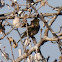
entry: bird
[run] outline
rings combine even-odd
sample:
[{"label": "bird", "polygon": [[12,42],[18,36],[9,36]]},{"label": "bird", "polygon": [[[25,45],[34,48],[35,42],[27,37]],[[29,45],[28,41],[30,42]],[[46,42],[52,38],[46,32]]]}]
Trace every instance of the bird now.
[{"label": "bird", "polygon": [[[33,38],[35,34],[37,34],[39,30],[40,27],[39,22],[40,20],[36,18],[34,18],[31,22],[31,23],[28,27],[28,33],[29,37]],[[26,31],[21,34],[24,34],[20,37],[23,38],[27,36],[27,32]],[[33,26],[34,27],[29,27],[29,26]]]},{"label": "bird", "polygon": [[0,22],[0,31],[1,35],[3,32],[5,35],[5,28],[6,27],[2,26],[2,22]]},{"label": "bird", "polygon": [[0,0],[0,8],[3,8],[5,6],[5,2],[2,0]]}]

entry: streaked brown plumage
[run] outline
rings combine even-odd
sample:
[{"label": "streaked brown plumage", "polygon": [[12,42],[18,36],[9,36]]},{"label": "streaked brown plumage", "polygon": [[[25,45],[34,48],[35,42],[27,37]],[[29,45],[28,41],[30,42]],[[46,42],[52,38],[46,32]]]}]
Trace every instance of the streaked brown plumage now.
[{"label": "streaked brown plumage", "polygon": [[[32,26],[33,24],[33,27],[28,27],[28,34],[30,38],[31,36],[31,38],[36,34],[38,33],[40,27],[39,22],[40,20],[36,18],[33,20],[32,20],[30,25],[28,26]],[[25,32],[27,31],[23,32],[23,34],[21,38],[23,38],[27,36],[27,32]]]}]

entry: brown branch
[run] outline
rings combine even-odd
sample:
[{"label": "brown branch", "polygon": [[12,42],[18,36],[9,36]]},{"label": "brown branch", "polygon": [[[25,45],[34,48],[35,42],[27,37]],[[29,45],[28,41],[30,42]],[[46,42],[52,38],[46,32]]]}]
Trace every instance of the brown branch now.
[{"label": "brown branch", "polygon": [[46,28],[44,34],[44,36],[48,36],[48,30],[49,32],[48,28]]},{"label": "brown branch", "polygon": [[[7,57],[5,53],[4,55],[4,53],[0,48],[0,52],[6,57]],[[9,60],[14,61],[12,59],[8,57]]]},{"label": "brown branch", "polygon": [[11,51],[13,59],[14,61],[14,56],[12,46],[11,44]]},{"label": "brown branch", "polygon": [[[58,13],[47,13],[43,14],[44,17],[53,16],[57,14]],[[61,12],[57,15],[62,15],[62,12]]]},{"label": "brown branch", "polygon": [[1,37],[0,40],[1,40],[12,31],[15,27],[13,28],[8,32]]},{"label": "brown branch", "polygon": [[58,36],[62,36],[62,33],[59,33]]},{"label": "brown branch", "polygon": [[56,15],[54,15],[53,19],[50,21],[49,26],[51,26],[57,17],[61,11],[62,9],[59,9]]},{"label": "brown branch", "polygon": [[[9,18],[8,17],[8,15],[9,15],[12,13],[14,12],[9,12],[11,13],[4,14],[5,16],[0,17],[0,21],[2,19],[7,19],[8,18],[9,19],[13,19],[14,19],[14,15],[10,16],[9,16]],[[41,15],[45,16],[43,17],[53,16],[57,14],[58,13],[46,13]],[[33,15],[29,15],[28,19],[29,18],[33,18],[37,16],[35,16],[36,14]],[[20,19],[24,19],[24,17],[21,17],[19,16]],[[62,15],[62,12],[61,12],[57,15]]]},{"label": "brown branch", "polygon": [[22,55],[22,56],[17,58],[15,61],[18,62],[22,60],[31,54],[32,54],[32,52],[36,50],[36,47],[38,47],[38,48],[42,45],[45,40],[43,39],[39,41],[38,44],[37,44],[28,51],[29,52]]}]

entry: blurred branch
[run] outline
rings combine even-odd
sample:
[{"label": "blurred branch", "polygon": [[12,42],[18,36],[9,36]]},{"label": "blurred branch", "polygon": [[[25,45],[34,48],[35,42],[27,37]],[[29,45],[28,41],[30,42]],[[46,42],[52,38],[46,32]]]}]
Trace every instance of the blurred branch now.
[{"label": "blurred branch", "polygon": [[13,59],[13,62],[15,58],[14,57],[12,46],[11,44],[11,51]]},{"label": "blurred branch", "polygon": [[[9,19],[14,19],[14,15],[11,15],[11,14],[13,14],[13,12],[10,12],[10,13],[4,14],[2,17],[0,17],[0,21],[1,19],[7,19],[7,18]],[[55,16],[54,15],[57,15],[57,13],[46,13],[41,15],[43,15],[43,17]],[[37,14],[34,14],[34,15],[29,15],[28,18],[35,18],[36,17],[35,15]],[[24,17],[20,17],[20,16],[18,16],[20,19],[24,19]],[[62,12],[59,13],[58,15],[62,15]],[[16,12],[14,12],[14,14],[16,14]],[[0,15],[2,15],[1,13]],[[8,18],[8,16],[10,17]],[[10,15],[10,16],[9,15]]]},{"label": "blurred branch", "polygon": [[12,31],[15,27],[11,29],[8,33],[4,34],[3,35],[0,39],[1,40]]},{"label": "blurred branch", "polygon": [[0,52],[6,57],[4,58],[7,58],[12,61],[14,61],[8,57],[7,56],[0,48]]},{"label": "blurred branch", "polygon": [[34,53],[32,52],[36,50],[36,46],[37,47],[39,48],[45,40],[43,39],[41,40],[33,47],[28,51],[29,52],[22,55],[22,56],[17,58],[17,59],[14,60],[17,62],[18,62],[25,58],[31,54]]}]

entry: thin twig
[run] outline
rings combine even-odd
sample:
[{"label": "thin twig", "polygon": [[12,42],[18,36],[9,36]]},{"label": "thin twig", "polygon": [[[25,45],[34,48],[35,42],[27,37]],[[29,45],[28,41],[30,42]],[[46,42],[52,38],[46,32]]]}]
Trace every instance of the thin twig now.
[{"label": "thin twig", "polygon": [[13,59],[14,61],[14,56],[12,48],[12,44],[11,47],[11,51]]}]

